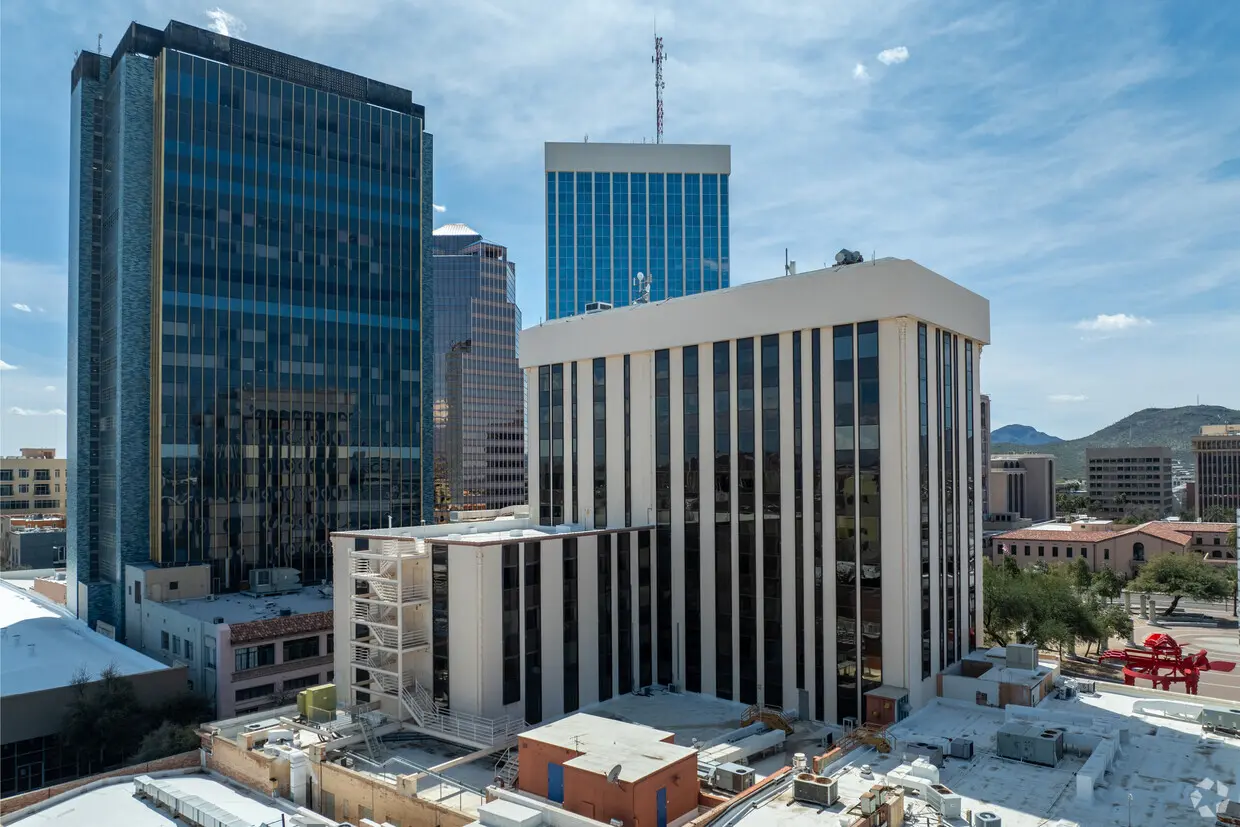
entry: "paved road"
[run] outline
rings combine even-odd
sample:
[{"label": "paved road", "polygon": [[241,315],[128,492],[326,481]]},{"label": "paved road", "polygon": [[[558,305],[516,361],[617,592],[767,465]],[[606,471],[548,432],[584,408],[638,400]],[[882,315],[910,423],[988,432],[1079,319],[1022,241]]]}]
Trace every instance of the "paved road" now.
[{"label": "paved road", "polygon": [[1216,698],[1240,702],[1240,638],[1234,624],[1229,628],[1208,628],[1181,626],[1173,623],[1157,626],[1138,623],[1134,631],[1134,638],[1139,642],[1144,640],[1147,635],[1157,632],[1168,633],[1186,650],[1194,652],[1205,648],[1211,661],[1228,661],[1238,665],[1231,673],[1213,671],[1201,673],[1198,690],[1199,694]]}]

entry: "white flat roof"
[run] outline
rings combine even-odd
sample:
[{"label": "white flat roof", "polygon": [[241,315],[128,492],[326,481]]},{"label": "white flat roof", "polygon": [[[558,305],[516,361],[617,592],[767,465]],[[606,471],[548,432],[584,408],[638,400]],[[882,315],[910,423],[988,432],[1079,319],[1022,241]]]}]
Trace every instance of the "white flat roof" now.
[{"label": "white flat roof", "polygon": [[[995,754],[995,736],[1005,719],[1003,711],[939,699],[889,729],[897,740],[941,743],[948,738],[970,738],[975,745],[973,760],[947,759],[939,781],[962,797],[962,810],[989,811],[1001,816],[1003,827],[1124,827],[1129,824],[1165,827],[1200,827],[1214,822],[1198,813],[1197,806],[1213,807],[1227,793],[1219,794],[1219,785],[1235,794],[1240,757],[1240,741],[1202,733],[1200,726],[1180,720],[1134,713],[1133,704],[1140,700],[1162,699],[1192,703],[1187,696],[1148,692],[1110,692],[1101,684],[1102,694],[1069,700],[1047,699],[1036,710],[1090,715],[1103,724],[1126,724],[1130,735],[1105,783],[1096,787],[1092,804],[1076,800],[1076,774],[1087,758],[1069,753],[1053,768],[1004,759]],[[791,801],[791,790],[747,814],[740,823],[746,827],[827,825],[829,815],[856,804],[861,793],[886,780],[886,774],[902,763],[895,755],[883,756],[868,748],[851,752],[824,773],[838,778],[841,803],[827,810]],[[915,823],[936,823],[936,813],[918,797],[906,797],[906,824],[911,814],[921,819]],[[872,766],[872,778],[863,778],[858,771],[864,763]]]},{"label": "white flat roof", "polygon": [[626,172],[649,173],[730,174],[730,146],[701,144],[659,144],[588,142],[547,142],[545,146],[545,170],[568,172]]},{"label": "white flat roof", "polygon": [[[166,811],[134,797],[134,781],[125,781],[101,787],[76,795],[24,818],[6,820],[5,824],[20,824],[24,827],[163,827],[183,824]],[[198,796],[252,825],[281,824],[284,816],[294,813],[295,808],[273,806],[271,797],[258,797],[208,775],[167,776],[160,780],[177,789],[180,794]]]},{"label": "white flat roof", "polygon": [[620,766],[619,780],[629,782],[640,780],[661,768],[697,752],[691,747],[679,746],[664,740],[673,737],[673,733],[593,715],[578,713],[521,734],[522,738],[583,753],[563,765],[606,775],[613,767]]},{"label": "white flat roof", "polygon": [[921,319],[985,344],[990,342],[989,300],[910,260],[885,258],[862,263],[766,279],[649,304],[630,305],[605,311],[562,318],[522,330],[520,341],[520,361],[522,368],[783,332],[902,317]]},{"label": "white flat roof", "polygon": [[4,582],[0,590],[0,698],[68,686],[79,671],[85,669],[94,679],[111,664],[123,675],[139,674],[170,668],[164,664],[92,630],[84,623],[63,610]]},{"label": "white flat roof", "polygon": [[295,615],[334,610],[330,587],[307,586],[295,593],[259,597],[236,593],[219,595],[213,601],[203,598],[188,600],[166,601],[164,605],[203,622],[212,622],[216,617],[223,618],[222,622],[230,625],[279,617],[281,609],[290,609]]},{"label": "white flat roof", "polygon": [[612,532],[625,532],[654,528],[653,524],[601,529],[588,528],[579,524],[567,524],[560,526],[535,525],[529,517],[509,518],[468,522],[333,532],[333,536],[368,538],[374,540],[416,540],[445,544],[490,545],[531,540],[542,540]]}]

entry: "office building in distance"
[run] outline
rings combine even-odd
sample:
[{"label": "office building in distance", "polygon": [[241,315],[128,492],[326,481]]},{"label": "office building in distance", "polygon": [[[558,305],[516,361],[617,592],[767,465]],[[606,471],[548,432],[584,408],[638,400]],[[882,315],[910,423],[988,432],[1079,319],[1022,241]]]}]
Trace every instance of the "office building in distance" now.
[{"label": "office building in distance", "polygon": [[1171,513],[1174,508],[1172,457],[1171,449],[1164,446],[1141,447],[1087,448],[1087,491],[1091,505],[1091,515],[1105,519],[1138,516],[1147,519],[1158,519]]},{"label": "office building in distance", "polygon": [[988,524],[997,527],[1015,527],[1026,522],[1042,522],[1055,519],[1056,513],[1056,500],[1055,493],[1056,471],[1055,456],[1048,454],[991,455],[989,472],[987,476],[987,495],[989,499]]},{"label": "office building in distance", "polygon": [[431,137],[410,91],[173,21],[163,31],[133,23],[110,55],[83,50],[72,69],[69,321],[69,468],[76,484],[68,505],[69,605],[83,618],[123,624],[121,585],[126,564],[210,565],[212,592],[238,591],[256,570],[293,566],[309,583],[330,578],[329,531],[430,519],[431,495],[430,426],[431,324]]},{"label": "office building in distance", "polygon": [[1200,519],[1209,512],[1224,509],[1230,518],[1240,507],[1240,424],[1202,426],[1200,434],[1191,438],[1195,462],[1196,480],[1194,494],[1194,504],[1196,513]]},{"label": "office building in distance", "polygon": [[466,723],[481,730],[476,744],[652,684],[800,712],[803,719],[893,722],[936,695],[935,676],[981,644],[980,353],[990,334],[988,301],[911,261],[887,259],[750,283],[665,303],[641,304],[551,322],[522,331],[521,362],[528,375],[530,417],[529,511],[443,525],[335,533],[336,636],[351,643],[337,648],[336,674],[342,695],[378,701],[387,713],[441,729]]},{"label": "office building in distance", "polygon": [[516,303],[516,271],[504,246],[488,241],[464,224],[455,223],[436,228],[433,233],[435,285],[434,444],[436,523],[445,521],[451,511],[505,508],[525,502],[524,377],[518,363],[518,335],[522,318]]},{"label": "office building in distance", "polygon": [[0,458],[0,516],[24,516],[34,513],[64,514],[68,493],[67,465],[65,458],[57,458],[55,449],[35,448],[22,448],[18,456]]},{"label": "office building in distance", "polygon": [[547,320],[584,313],[593,307],[629,305],[637,295],[635,276],[640,272],[646,277],[652,302],[729,287],[729,199],[730,147],[725,145],[582,143],[547,143],[545,147],[546,207]]}]

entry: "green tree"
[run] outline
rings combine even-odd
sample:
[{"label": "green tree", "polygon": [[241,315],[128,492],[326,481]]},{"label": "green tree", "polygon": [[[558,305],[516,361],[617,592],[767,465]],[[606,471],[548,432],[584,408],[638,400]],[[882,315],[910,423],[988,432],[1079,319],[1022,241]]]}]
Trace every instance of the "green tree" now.
[{"label": "green tree", "polygon": [[1110,601],[1119,597],[1122,593],[1126,580],[1110,568],[1103,568],[1094,573],[1090,589],[1099,597]]},{"label": "green tree", "polygon": [[145,735],[137,752],[132,761],[142,763],[190,751],[199,747],[201,740],[195,727],[178,724],[165,720],[160,726]]},{"label": "green tree", "polygon": [[1093,574],[1085,557],[1078,557],[1069,566],[1074,585],[1078,592],[1086,592],[1090,590],[1092,585]]},{"label": "green tree", "polygon": [[130,681],[119,673],[115,665],[108,665],[95,680],[86,671],[79,671],[72,680],[73,696],[67,708],[62,731],[62,742],[77,756],[80,771],[89,772],[119,765],[136,750],[144,734],[142,710]]},{"label": "green tree", "polygon": [[1154,558],[1142,568],[1137,578],[1130,583],[1129,587],[1132,591],[1169,595],[1173,601],[1163,613],[1166,617],[1172,615],[1181,599],[1186,597],[1195,600],[1214,601],[1226,599],[1235,593],[1223,568],[1212,566],[1194,554],[1165,554]]},{"label": "green tree", "polygon": [[1215,522],[1234,523],[1235,519],[1235,514],[1234,510],[1221,505],[1213,505],[1206,508],[1203,513],[1202,518],[1203,522]]}]

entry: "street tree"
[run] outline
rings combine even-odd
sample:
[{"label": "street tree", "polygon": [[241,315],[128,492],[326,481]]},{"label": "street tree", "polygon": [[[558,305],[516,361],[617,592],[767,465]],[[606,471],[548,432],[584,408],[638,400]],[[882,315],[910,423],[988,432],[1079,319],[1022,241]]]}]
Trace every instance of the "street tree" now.
[{"label": "street tree", "polygon": [[1163,615],[1172,616],[1182,598],[1205,601],[1216,601],[1225,599],[1234,595],[1234,587],[1221,567],[1213,566],[1194,554],[1166,554],[1154,558],[1142,568],[1137,578],[1128,585],[1132,591],[1167,595],[1173,598]]}]

